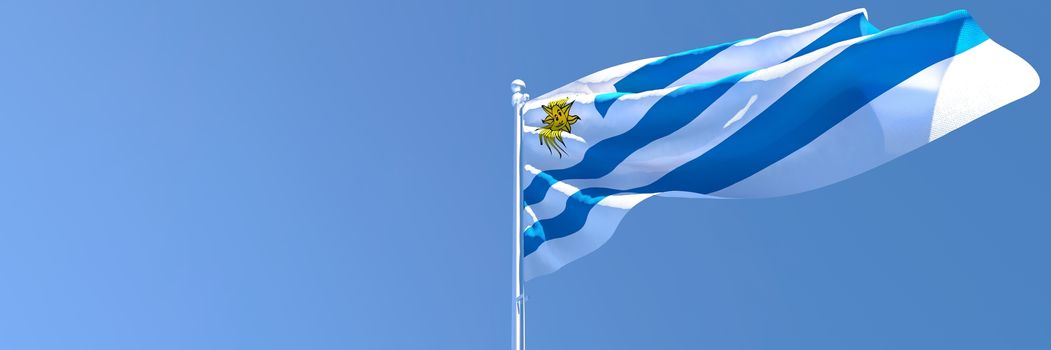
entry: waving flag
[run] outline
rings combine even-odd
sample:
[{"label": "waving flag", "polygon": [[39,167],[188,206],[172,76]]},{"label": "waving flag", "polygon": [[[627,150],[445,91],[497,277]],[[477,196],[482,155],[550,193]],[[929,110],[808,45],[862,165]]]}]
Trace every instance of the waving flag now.
[{"label": "waving flag", "polygon": [[1031,93],[1039,86],[1039,77],[1027,62],[988,38],[966,11],[959,11],[874,33],[860,9],[796,31],[702,49],[689,54],[638,61],[604,70],[526,103],[523,108],[523,195],[522,250],[525,280],[552,272],[598,248],[609,239],[627,210],[653,195],[710,198],[760,198],[793,194],[833,184],[868,170],[926,144],[994,110]]}]

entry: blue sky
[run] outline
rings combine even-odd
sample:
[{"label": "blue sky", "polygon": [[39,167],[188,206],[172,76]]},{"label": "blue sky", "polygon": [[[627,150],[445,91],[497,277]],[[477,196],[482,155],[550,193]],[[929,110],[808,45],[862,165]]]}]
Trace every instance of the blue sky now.
[{"label": "blue sky", "polygon": [[[416,2],[260,1],[41,1],[0,4],[0,325],[0,349],[497,349],[510,346],[510,278],[513,121],[508,83],[522,77],[534,96],[606,66],[807,24],[853,8],[868,7],[873,24],[882,28],[966,8],[993,39],[1028,60],[1041,73],[1051,62],[1043,28],[1049,6],[1028,1],[734,2]],[[851,180],[807,194],[757,201],[649,200],[629,214],[612,240],[596,253],[529,284],[529,345],[535,349],[715,348],[720,349],[1045,349],[1051,347],[1051,280],[1046,197],[1050,192],[1045,88],[915,152]]]}]

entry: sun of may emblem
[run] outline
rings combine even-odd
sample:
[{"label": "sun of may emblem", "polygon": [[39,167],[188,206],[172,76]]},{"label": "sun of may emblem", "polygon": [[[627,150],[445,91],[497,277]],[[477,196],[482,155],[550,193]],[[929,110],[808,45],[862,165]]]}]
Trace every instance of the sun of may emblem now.
[{"label": "sun of may emblem", "polygon": [[573,103],[569,98],[559,99],[542,106],[547,115],[542,121],[545,125],[538,129],[538,134],[541,144],[547,146],[550,152],[558,154],[560,158],[566,153],[565,146],[562,136],[563,132],[571,133],[571,125],[575,124],[580,118],[578,116],[569,114]]}]

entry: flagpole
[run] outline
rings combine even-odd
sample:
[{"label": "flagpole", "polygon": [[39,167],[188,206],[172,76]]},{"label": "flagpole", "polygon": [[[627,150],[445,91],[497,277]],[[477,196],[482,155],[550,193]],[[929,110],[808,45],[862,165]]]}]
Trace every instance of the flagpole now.
[{"label": "flagpole", "polygon": [[522,270],[522,212],[522,200],[521,179],[522,165],[521,158],[522,128],[523,124],[522,111],[525,102],[529,99],[529,95],[523,92],[525,85],[524,81],[517,79],[510,84],[513,93],[512,102],[515,109],[515,152],[514,217],[513,286],[514,350],[525,350],[525,304],[526,300]]}]

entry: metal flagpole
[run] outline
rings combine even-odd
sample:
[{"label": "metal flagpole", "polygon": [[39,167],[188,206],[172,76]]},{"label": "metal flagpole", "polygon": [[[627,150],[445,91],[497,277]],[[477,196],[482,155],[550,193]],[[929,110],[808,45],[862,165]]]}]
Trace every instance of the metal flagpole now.
[{"label": "metal flagpole", "polygon": [[529,95],[523,92],[525,84],[522,80],[516,79],[510,84],[513,93],[512,102],[515,109],[515,167],[514,222],[513,282],[514,350],[525,350],[525,296],[522,269],[522,208],[521,174],[522,170],[521,153],[522,131],[523,122],[522,117],[522,109],[525,103],[529,99]]}]

